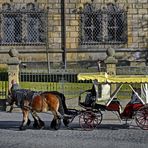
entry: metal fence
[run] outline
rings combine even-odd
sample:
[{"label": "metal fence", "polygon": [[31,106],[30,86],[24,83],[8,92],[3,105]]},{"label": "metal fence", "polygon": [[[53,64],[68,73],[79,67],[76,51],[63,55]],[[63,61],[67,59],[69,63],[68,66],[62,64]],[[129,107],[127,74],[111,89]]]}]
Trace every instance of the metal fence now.
[{"label": "metal fence", "polygon": [[76,73],[50,73],[52,74],[44,73],[29,73],[23,72],[21,73],[20,74],[20,84],[22,88],[28,88],[32,90],[43,91],[58,91],[63,93],[66,97],[67,98],[78,98],[79,94],[83,91],[91,88],[92,86],[91,81],[78,81]]},{"label": "metal fence", "polygon": [[[25,88],[33,90],[44,91],[59,91],[63,93],[64,93],[67,98],[77,98],[80,92],[91,88],[93,86],[92,85],[91,81],[78,81],[77,77],[77,73],[78,75],[79,71],[71,71],[59,70],[61,69],[55,70],[55,69],[50,73],[48,73],[44,71],[21,71],[19,77],[20,84],[21,88]],[[120,67],[117,67],[116,71],[117,75],[122,75],[120,74],[129,75],[148,75],[148,71],[146,66],[144,67],[133,67],[124,66]],[[6,72],[0,72],[0,98],[3,99],[5,98],[8,93],[8,73]],[[129,95],[129,91],[126,88],[120,92],[121,96],[124,98]],[[87,73],[89,72],[93,72],[91,71],[87,71]]]},{"label": "metal fence", "polygon": [[[91,88],[92,86],[92,82],[90,81],[78,81],[77,76],[77,74],[81,71],[73,71],[63,70],[57,69],[59,70],[54,70],[50,73],[41,72],[29,72],[25,71],[20,73],[20,83],[23,88],[27,88],[35,90],[46,91],[46,90],[51,91],[59,91],[65,94],[67,98],[77,98],[80,92]],[[122,67],[117,67],[116,71],[117,75],[148,75],[148,71],[146,66],[144,67],[136,67],[124,66],[120,66]],[[122,91],[121,89],[120,96],[122,98],[127,98],[131,92],[129,92],[129,88],[127,88],[125,87]],[[93,71],[85,71],[85,72],[89,73]],[[106,69],[104,68],[102,67],[102,69]],[[83,72],[80,73],[84,73],[84,71]],[[136,85],[135,85],[136,87],[138,86]]]},{"label": "metal fence", "polygon": [[8,73],[6,72],[0,72],[0,99],[5,99],[5,98],[8,93]]}]

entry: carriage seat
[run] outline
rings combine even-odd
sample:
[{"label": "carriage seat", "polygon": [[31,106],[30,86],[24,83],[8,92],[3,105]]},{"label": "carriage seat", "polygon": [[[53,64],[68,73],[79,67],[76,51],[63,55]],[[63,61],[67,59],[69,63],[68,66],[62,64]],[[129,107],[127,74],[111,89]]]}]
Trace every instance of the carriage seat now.
[{"label": "carriage seat", "polygon": [[106,106],[106,110],[111,111],[120,111],[121,106],[120,103],[117,98],[114,98],[108,106]]},{"label": "carriage seat", "polygon": [[133,111],[137,111],[138,110],[142,107],[145,106],[141,103],[134,103],[133,106]]},{"label": "carriage seat", "polygon": [[92,109],[94,106],[96,101],[96,97],[91,94],[92,93],[87,93],[86,97],[85,98],[84,102],[81,102],[80,100],[82,99],[79,98],[79,107],[80,106],[83,108],[88,109]]}]

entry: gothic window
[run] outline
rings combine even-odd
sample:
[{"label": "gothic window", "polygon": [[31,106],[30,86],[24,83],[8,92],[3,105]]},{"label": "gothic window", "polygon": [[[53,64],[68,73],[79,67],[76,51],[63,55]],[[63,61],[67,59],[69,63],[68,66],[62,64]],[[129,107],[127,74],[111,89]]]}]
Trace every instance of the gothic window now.
[{"label": "gothic window", "polygon": [[17,43],[21,42],[21,37],[22,27],[21,27],[22,25],[21,14],[17,13],[10,13],[11,9],[10,10],[10,5],[6,3],[7,4],[4,4],[2,8],[3,8],[4,12],[3,14],[2,12],[2,21],[3,19],[1,28],[2,32],[2,43],[6,44]]},{"label": "gothic window", "polygon": [[126,28],[123,27],[126,26],[126,20],[124,11],[119,9],[120,8],[116,7],[117,6],[111,3],[107,5],[109,6],[107,8],[108,18],[108,22],[107,26],[109,27],[107,27],[108,33],[108,41],[118,43],[126,41],[126,40],[124,33],[124,29],[126,32]]},{"label": "gothic window", "polygon": [[27,42],[38,42],[39,40],[39,33],[38,29],[40,24],[39,22],[38,15],[36,14],[28,14],[27,19],[27,33],[28,31],[27,38]]},{"label": "gothic window", "polygon": [[21,42],[21,19],[20,15],[4,14],[3,17],[4,17],[3,20],[3,28],[2,26],[3,34],[3,43],[14,43]]},{"label": "gothic window", "polygon": [[84,23],[83,30],[83,36],[84,34],[83,40],[86,41],[95,42],[93,43],[98,42],[101,40],[101,28],[100,30],[101,24],[101,18],[100,14],[94,13],[87,14],[87,13],[83,15],[83,20],[82,22]]},{"label": "gothic window", "polygon": [[106,9],[95,9],[95,7],[91,4],[87,3],[84,5],[84,9],[80,12],[80,31],[81,29],[80,36],[80,44],[100,44],[104,43],[107,44],[111,44],[126,43],[127,41],[127,29],[126,16],[126,12],[123,10],[117,7],[115,4],[111,3],[107,5]]},{"label": "gothic window", "polygon": [[4,3],[2,6],[1,16],[0,31],[0,44],[3,45],[19,45],[23,44],[28,45],[41,44],[45,44],[46,36],[46,27],[45,25],[47,20],[46,19],[45,11],[38,8],[34,3],[30,3],[26,5],[26,7],[18,9],[18,8],[13,5],[8,3]]},{"label": "gothic window", "polygon": [[31,43],[29,42],[36,43],[40,43],[45,42],[45,41],[43,37],[45,33],[45,21],[44,23],[45,18],[43,17],[45,17],[44,13],[39,11],[35,9],[35,5],[33,3],[29,3],[27,6],[28,13],[27,16],[27,38],[26,36],[27,42]]}]

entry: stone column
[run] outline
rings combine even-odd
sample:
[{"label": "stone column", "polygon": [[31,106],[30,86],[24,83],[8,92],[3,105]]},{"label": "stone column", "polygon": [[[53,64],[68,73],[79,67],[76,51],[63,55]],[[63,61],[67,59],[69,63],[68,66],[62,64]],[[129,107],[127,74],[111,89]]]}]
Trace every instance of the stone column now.
[{"label": "stone column", "polygon": [[[115,57],[115,50],[112,48],[108,48],[106,52],[107,56],[105,60],[104,61],[104,62],[106,66],[106,70],[107,74],[112,75],[116,75],[116,65],[118,61],[117,60]],[[111,87],[111,93],[115,91],[116,87],[116,84],[112,84]]]},{"label": "stone column", "polygon": [[8,86],[9,90],[11,86],[11,81],[14,80],[18,83],[19,83],[19,66],[20,62],[18,58],[18,54],[17,50],[13,49],[10,49],[9,52],[10,57],[7,64],[8,64],[8,84],[9,88]]}]

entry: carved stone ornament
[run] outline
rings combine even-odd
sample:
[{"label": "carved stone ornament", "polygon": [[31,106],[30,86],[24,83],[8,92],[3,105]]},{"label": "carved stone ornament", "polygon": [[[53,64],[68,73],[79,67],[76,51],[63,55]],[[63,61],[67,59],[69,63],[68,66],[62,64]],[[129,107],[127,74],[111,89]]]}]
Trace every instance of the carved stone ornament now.
[{"label": "carved stone ornament", "polygon": [[106,52],[107,56],[105,60],[103,61],[107,64],[116,64],[117,63],[117,59],[115,57],[115,50],[112,48],[108,48]]},{"label": "carved stone ornament", "polygon": [[9,52],[10,57],[18,57],[18,51],[15,49],[10,49]]},{"label": "carved stone ornament", "polygon": [[18,54],[19,54],[17,50],[15,49],[10,49],[8,53],[10,56],[10,58],[8,60],[8,65],[16,65],[20,64],[20,62],[18,58]]}]

